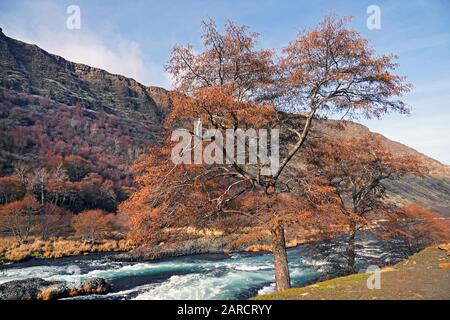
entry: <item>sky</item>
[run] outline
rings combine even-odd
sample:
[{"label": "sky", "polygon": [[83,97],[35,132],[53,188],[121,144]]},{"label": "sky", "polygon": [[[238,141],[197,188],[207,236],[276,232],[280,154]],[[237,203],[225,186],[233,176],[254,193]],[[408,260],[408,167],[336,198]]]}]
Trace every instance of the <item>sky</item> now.
[{"label": "sky", "polygon": [[[38,0],[0,0],[0,25],[6,35],[26,42],[35,44],[48,51],[75,62],[83,63],[133,78],[144,84],[171,88],[171,80],[163,68],[174,45],[190,43],[200,50],[201,21],[212,17],[220,26],[227,20],[250,26],[252,30],[261,33],[260,46],[279,50],[295,37],[300,30],[313,27],[326,15],[334,13],[340,16],[354,16],[350,26],[360,32],[379,54],[394,53],[399,56],[398,74],[405,75],[414,88],[404,99],[413,108],[410,116],[392,114],[384,116],[382,120],[360,120],[363,124],[393,140],[403,143],[446,164],[450,164],[450,1],[444,0],[353,1],[349,0],[321,1],[277,0],[209,0],[178,1],[112,0]],[[80,29],[67,29],[67,21],[73,12],[66,13],[70,5],[77,5],[80,9]],[[379,29],[369,29],[366,22],[373,12],[367,12],[369,5],[379,6],[381,25]]]}]

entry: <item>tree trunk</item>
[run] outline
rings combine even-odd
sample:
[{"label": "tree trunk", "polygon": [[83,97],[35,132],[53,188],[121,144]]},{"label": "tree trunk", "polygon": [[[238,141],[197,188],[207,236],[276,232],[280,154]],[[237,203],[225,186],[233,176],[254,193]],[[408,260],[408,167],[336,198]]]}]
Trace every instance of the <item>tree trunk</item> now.
[{"label": "tree trunk", "polygon": [[275,276],[276,286],[276,291],[282,291],[290,288],[290,278],[287,257],[285,238],[284,231],[284,227],[281,222],[277,222],[275,226],[271,229],[272,241],[272,249],[274,257]]},{"label": "tree trunk", "polygon": [[44,204],[44,186],[42,182],[41,187],[41,206],[45,205]]},{"label": "tree trunk", "polygon": [[355,225],[352,222],[350,233],[350,235],[347,241],[347,268],[346,273],[351,274],[355,272],[356,253],[355,240],[357,230]]}]

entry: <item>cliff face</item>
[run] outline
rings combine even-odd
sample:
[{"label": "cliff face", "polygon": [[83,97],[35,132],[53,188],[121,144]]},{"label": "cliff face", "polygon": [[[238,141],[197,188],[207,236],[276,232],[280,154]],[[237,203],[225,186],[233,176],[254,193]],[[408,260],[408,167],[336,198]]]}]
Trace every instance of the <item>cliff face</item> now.
[{"label": "cliff face", "polygon": [[[123,129],[113,127],[116,138],[102,144],[93,138],[85,148],[95,148],[98,153],[110,154],[113,148],[122,161],[129,163],[136,157],[120,155],[120,148],[141,145],[146,141],[151,145],[156,138],[169,105],[168,91],[162,88],[145,86],[132,79],[119,75],[111,74],[103,70],[67,61],[61,57],[48,53],[36,46],[12,39],[4,35],[0,29],[0,88],[23,95],[44,97],[67,106],[77,106],[85,110],[103,114],[102,119],[115,118],[114,122],[123,123],[122,127],[131,129],[126,134],[127,139],[120,143],[116,142]],[[395,153],[420,157],[431,169],[430,175],[422,178],[410,176],[399,181],[387,183],[391,200],[401,204],[412,202],[420,204],[446,216],[450,216],[450,167],[441,163],[397,142],[382,137],[386,147]],[[327,130],[330,134],[354,137],[370,134],[370,130],[362,125],[347,121],[341,126],[336,126],[332,119],[316,123],[316,129]],[[19,131],[24,130],[23,121],[28,122],[22,119],[21,125],[11,121],[8,122],[8,132],[15,128]],[[21,158],[23,155],[9,149],[6,162]],[[88,134],[93,123],[83,127],[88,131],[79,135]],[[100,121],[92,116],[85,121],[92,122]],[[40,147],[36,143],[32,153],[38,152]],[[106,135],[111,135],[110,126],[105,128]],[[66,143],[73,143],[73,139],[66,138]],[[0,175],[5,174],[0,165]],[[4,114],[10,115],[10,107]],[[34,110],[34,119],[39,111]],[[55,118],[60,113],[53,111]],[[6,109],[0,100],[0,107]],[[0,113],[4,121],[7,117]],[[25,106],[26,111],[32,109]]]},{"label": "cliff face", "polygon": [[48,53],[36,46],[24,43],[7,37],[0,30],[0,86],[15,91],[45,97],[67,105],[80,105],[86,108],[98,111],[102,111],[122,117],[153,124],[160,122],[167,108],[167,91],[161,88],[145,86],[132,79],[119,75],[111,74],[103,70],[67,61],[61,57]]}]

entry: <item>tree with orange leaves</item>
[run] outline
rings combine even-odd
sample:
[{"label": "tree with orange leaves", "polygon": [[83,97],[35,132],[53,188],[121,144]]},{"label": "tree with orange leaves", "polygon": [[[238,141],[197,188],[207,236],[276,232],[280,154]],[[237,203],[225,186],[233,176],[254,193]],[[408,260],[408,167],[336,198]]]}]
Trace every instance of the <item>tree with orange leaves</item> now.
[{"label": "tree with orange leaves", "polygon": [[384,238],[401,237],[404,244],[404,252],[405,256],[409,256],[422,249],[433,244],[442,243],[447,243],[450,239],[450,220],[435,213],[417,204],[409,204],[389,213],[380,223]]},{"label": "tree with orange leaves", "polygon": [[77,235],[81,237],[85,241],[92,243],[98,240],[105,238],[112,230],[112,216],[107,214],[98,208],[93,210],[87,210],[82,212],[78,214],[72,218],[72,225]]},{"label": "tree with orange leaves", "polygon": [[[392,56],[376,56],[367,43],[358,33],[345,27],[347,20],[328,16],[314,29],[300,33],[297,39],[284,48],[281,59],[276,60],[272,50],[256,49],[258,34],[250,32],[248,27],[227,23],[222,35],[213,21],[203,22],[203,51],[195,51],[191,45],[174,47],[166,69],[174,77],[176,93],[172,94],[172,107],[167,119],[168,128],[179,127],[198,119],[210,129],[220,131],[244,129],[280,128],[280,166],[268,175],[262,173],[265,168],[263,158],[255,164],[243,165],[231,158],[224,164],[174,164],[170,162],[170,143],[137,164],[139,190],[121,207],[132,212],[133,237],[141,244],[165,243],[170,239],[183,237],[183,232],[170,232],[187,226],[219,228],[223,230],[250,227],[265,229],[271,236],[274,257],[276,288],[280,291],[291,287],[285,243],[285,226],[293,224],[308,223],[306,217],[339,219],[338,200],[332,186],[324,185],[324,180],[292,164],[301,158],[312,124],[318,117],[332,113],[355,116],[378,117],[390,111],[408,112],[407,106],[397,98],[410,89],[402,78],[392,73],[396,66]],[[286,111],[299,113],[290,115]]]},{"label": "tree with orange leaves", "polygon": [[9,233],[13,236],[21,243],[25,242],[31,234],[36,224],[37,216],[39,209],[39,203],[31,196],[26,196],[24,199],[10,202],[0,207],[0,230],[2,229]]},{"label": "tree with orange leaves", "polygon": [[36,223],[36,234],[40,236],[44,240],[48,240],[51,236],[66,235],[70,229],[70,225],[71,213],[68,211],[58,206],[48,202],[45,202],[40,208]]},{"label": "tree with orange leaves", "polygon": [[355,260],[356,256],[355,239],[358,232],[369,227],[376,227],[378,221],[384,220],[387,215],[392,219],[397,215],[391,214],[392,210],[386,201],[386,191],[385,182],[399,179],[408,174],[413,174],[417,176],[422,176],[428,171],[420,159],[407,155],[394,155],[383,146],[381,139],[373,134],[365,136],[335,141],[328,138],[313,142],[306,152],[309,163],[317,175],[328,181],[328,185],[332,186],[340,200],[342,210],[349,218],[347,245],[345,255],[348,263],[345,273],[355,273]]}]

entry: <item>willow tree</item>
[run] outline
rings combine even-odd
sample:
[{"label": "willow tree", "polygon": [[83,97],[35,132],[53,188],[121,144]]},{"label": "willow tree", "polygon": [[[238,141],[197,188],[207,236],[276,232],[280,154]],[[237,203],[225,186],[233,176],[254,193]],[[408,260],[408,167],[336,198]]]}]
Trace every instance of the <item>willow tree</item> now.
[{"label": "willow tree", "polygon": [[[203,22],[203,48],[194,50],[192,45],[174,46],[167,68],[175,83],[171,111],[166,120],[168,128],[187,126],[197,135],[191,124],[199,118],[206,128],[218,132],[254,129],[280,129],[279,162],[268,171],[266,158],[256,155],[258,161],[243,164],[228,156],[224,164],[186,163],[174,164],[170,162],[170,134],[167,146],[155,151],[137,165],[139,190],[121,207],[132,212],[133,237],[140,243],[167,243],[169,239],[182,238],[182,228],[211,226],[230,231],[245,230],[255,236],[264,230],[270,235],[274,257],[276,288],[283,291],[291,286],[286,251],[285,228],[290,225],[316,225],[329,224],[331,220],[339,221],[338,201],[332,189],[298,164],[314,121],[325,114],[342,113],[353,116],[378,117],[390,111],[408,112],[408,107],[397,98],[410,89],[402,78],[392,73],[396,66],[392,61],[394,56],[377,56],[360,35],[346,26],[347,20],[328,16],[316,28],[302,32],[282,50],[281,57],[276,58],[273,50],[257,49],[258,34],[250,32],[249,28],[228,22],[222,34],[213,21]],[[233,140],[237,144],[250,142]],[[188,143],[194,150],[197,145]],[[246,152],[246,160],[252,156]],[[225,149],[221,142],[216,144]],[[273,145],[272,139],[267,148]]]}]

